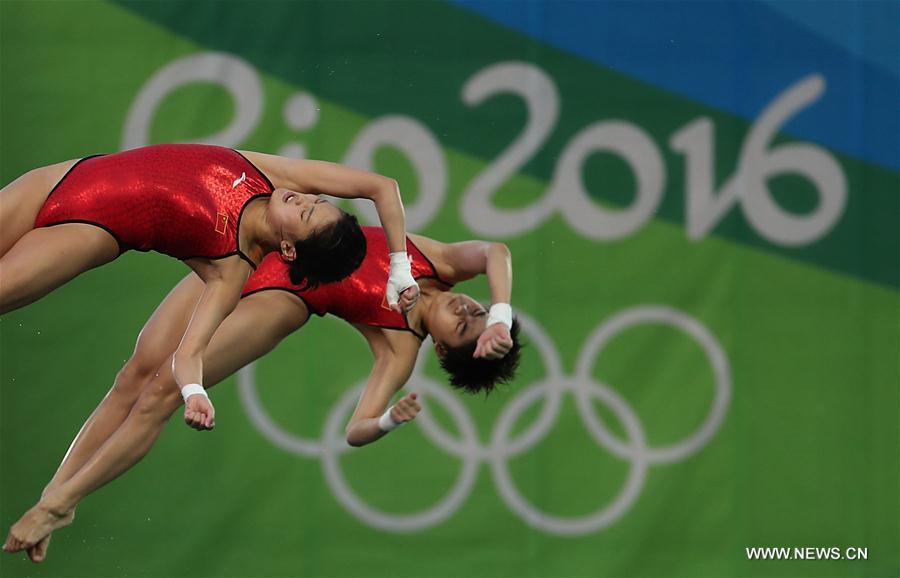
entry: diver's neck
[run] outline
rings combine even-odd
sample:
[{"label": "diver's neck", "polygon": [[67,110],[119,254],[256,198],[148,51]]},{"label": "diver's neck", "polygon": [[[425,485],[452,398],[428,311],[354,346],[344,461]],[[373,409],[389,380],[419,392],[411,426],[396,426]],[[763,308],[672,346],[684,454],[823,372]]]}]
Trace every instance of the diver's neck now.
[{"label": "diver's neck", "polygon": [[429,336],[430,332],[427,321],[430,317],[430,309],[434,305],[436,296],[443,291],[426,283],[420,283],[420,295],[418,300],[412,310],[407,315],[407,322],[410,327],[423,335]]},{"label": "diver's neck", "polygon": [[259,263],[266,254],[270,252],[280,250],[280,234],[270,222],[268,212],[270,197],[264,196],[253,200],[247,205],[241,218],[240,229],[240,245],[247,248],[246,252],[250,258]]}]

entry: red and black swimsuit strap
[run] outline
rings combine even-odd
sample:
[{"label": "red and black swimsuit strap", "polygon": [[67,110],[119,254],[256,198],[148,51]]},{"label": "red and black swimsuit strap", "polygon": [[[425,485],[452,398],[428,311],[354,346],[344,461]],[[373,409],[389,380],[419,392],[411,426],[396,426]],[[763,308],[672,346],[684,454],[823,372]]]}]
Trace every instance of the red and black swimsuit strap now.
[{"label": "red and black swimsuit strap", "polygon": [[[421,279],[433,279],[446,286],[451,289],[455,284],[446,281],[440,277],[435,266],[425,253],[414,242],[411,238],[407,237],[407,242],[414,247],[418,254],[422,256],[428,264],[430,269],[430,272],[426,274],[421,274],[413,277],[417,282]],[[418,332],[411,327],[405,313],[403,313],[404,322],[406,326],[405,329],[416,335],[419,339],[424,341],[427,335]]]},{"label": "red and black swimsuit strap", "polygon": [[271,196],[275,189],[273,184],[266,174],[240,152],[234,149],[230,149],[235,153],[267,183],[269,189],[267,193],[262,193],[254,195],[247,199],[242,206],[238,218],[236,230],[236,253],[254,269],[255,271],[258,265],[240,248],[240,226],[244,211],[251,202],[260,197]]}]

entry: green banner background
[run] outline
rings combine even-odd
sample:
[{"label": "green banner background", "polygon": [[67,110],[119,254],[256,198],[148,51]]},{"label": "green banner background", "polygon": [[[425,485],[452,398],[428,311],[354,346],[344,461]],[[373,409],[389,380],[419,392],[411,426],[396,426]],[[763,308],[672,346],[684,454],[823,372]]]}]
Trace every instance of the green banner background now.
[{"label": "green banner background", "polygon": [[[465,221],[463,193],[518,135],[530,117],[520,97],[507,93],[470,107],[459,96],[468,79],[496,62],[528,61],[553,79],[561,104],[559,118],[539,152],[502,184],[493,204],[507,208],[530,206],[545,195],[564,149],[582,129],[600,120],[621,119],[646,132],[661,156],[666,176],[662,200],[652,219],[621,239],[598,240],[581,233],[558,211],[523,233],[499,236],[513,251],[515,276],[514,307],[536,321],[520,376],[510,389],[486,400],[457,398],[473,418],[481,445],[488,446],[501,414],[521,391],[547,381],[571,383],[588,340],[606,320],[644,306],[664,306],[693,318],[712,335],[727,357],[730,399],[722,422],[693,454],[650,466],[633,502],[607,526],[565,537],[528,523],[507,504],[489,464],[478,460],[475,485],[447,519],[420,531],[397,533],[370,526],[340,504],[324,475],[323,460],[299,456],[274,446],[251,422],[233,377],[213,390],[219,422],[214,433],[202,436],[175,421],[141,465],[82,503],[74,525],[55,536],[47,563],[34,567],[20,556],[0,556],[2,576],[797,576],[896,576],[900,567],[898,421],[898,262],[898,174],[830,151],[848,182],[843,216],[818,241],[797,248],[772,243],[733,205],[707,236],[691,241],[685,220],[685,159],[669,145],[673,135],[701,116],[715,124],[715,189],[735,172],[750,123],[566,55],[451,6],[434,3],[269,3],[251,20],[247,2],[3,2],[0,6],[0,176],[4,185],[32,167],[124,147],[128,115],[152,76],[181,59],[215,51],[246,64],[262,82],[262,115],[234,146],[275,153],[300,143],[309,157],[341,161],[361,131],[388,114],[412,118],[438,140],[447,168],[446,194],[438,213],[415,230],[446,242],[484,236]],[[81,424],[106,392],[149,314],[187,268],[163,256],[133,253],[75,280],[38,303],[0,318],[0,518],[5,529],[35,502]],[[675,445],[702,427],[716,396],[715,374],[699,344],[674,327],[651,322],[620,332],[589,365],[592,378],[616,391],[633,410],[651,447]],[[256,365],[255,376],[264,409],[284,430],[318,440],[335,403],[369,371],[370,353],[351,327],[331,318],[314,320]],[[510,474],[522,496],[545,513],[562,518],[583,517],[616,501],[633,465],[596,443],[568,393],[552,427],[533,448],[508,460]],[[352,489],[372,507],[397,515],[429,509],[453,488],[465,461],[442,450],[415,426],[338,459]],[[237,114],[235,102],[220,85],[188,83],[168,94],[153,113],[147,142],[202,140],[224,129]],[[595,205],[616,211],[632,204],[638,181],[621,156],[594,153],[580,173]],[[743,549],[758,546],[867,547],[868,561],[748,561]],[[374,169],[399,179],[408,207],[421,200],[423,183],[407,156],[389,145],[376,151]],[[817,197],[809,181],[791,174],[768,182],[774,198],[796,215],[812,211]],[[298,92],[314,98],[319,120],[297,129],[287,106]],[[627,438],[620,416],[595,398],[594,411],[619,439]],[[514,435],[531,429],[542,409],[536,400],[515,424]],[[446,409],[435,403],[429,410],[455,437],[460,435]],[[560,363],[555,374],[540,354],[544,336]],[[484,281],[462,288],[479,299],[489,298]],[[429,354],[424,374],[443,384],[437,364]],[[782,133],[774,144],[799,142]]]}]

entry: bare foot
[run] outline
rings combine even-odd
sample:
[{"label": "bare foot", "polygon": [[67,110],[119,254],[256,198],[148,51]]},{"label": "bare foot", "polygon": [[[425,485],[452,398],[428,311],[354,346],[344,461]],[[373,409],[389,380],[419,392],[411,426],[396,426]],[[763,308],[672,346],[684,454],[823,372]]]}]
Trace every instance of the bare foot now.
[{"label": "bare foot", "polygon": [[43,538],[33,547],[28,549],[27,553],[32,562],[37,563],[41,563],[46,557],[47,550],[52,536],[52,534],[49,534]]},{"label": "bare foot", "polygon": [[52,532],[71,524],[74,518],[74,510],[63,512],[55,511],[45,506],[43,500],[32,508],[11,528],[3,549],[8,552],[15,552],[32,548]]}]

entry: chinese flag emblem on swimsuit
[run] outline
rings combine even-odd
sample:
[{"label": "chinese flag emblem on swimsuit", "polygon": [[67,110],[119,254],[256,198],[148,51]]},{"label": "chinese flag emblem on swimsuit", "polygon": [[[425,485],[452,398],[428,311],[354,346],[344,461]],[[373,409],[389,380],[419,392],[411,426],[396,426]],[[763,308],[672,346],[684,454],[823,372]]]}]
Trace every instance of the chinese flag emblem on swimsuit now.
[{"label": "chinese flag emblem on swimsuit", "polygon": [[226,233],[228,218],[227,214],[223,213],[217,213],[216,219],[215,230],[218,233],[223,235]]}]

